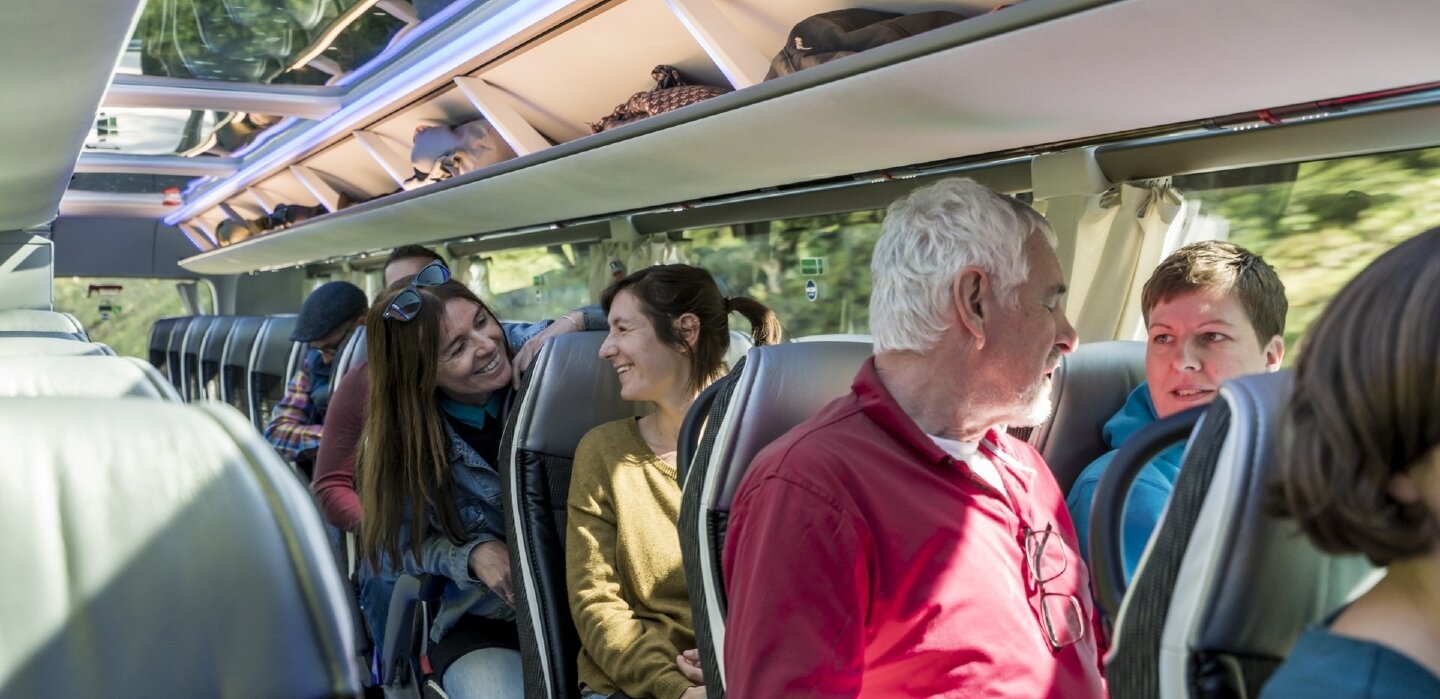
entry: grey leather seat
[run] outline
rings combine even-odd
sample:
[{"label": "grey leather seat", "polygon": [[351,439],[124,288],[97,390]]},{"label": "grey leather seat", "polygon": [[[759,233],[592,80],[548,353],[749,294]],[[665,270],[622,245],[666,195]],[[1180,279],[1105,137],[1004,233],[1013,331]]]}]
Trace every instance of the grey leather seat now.
[{"label": "grey leather seat", "polygon": [[269,421],[274,407],[283,397],[286,386],[293,372],[292,366],[298,364],[296,348],[300,346],[289,339],[298,318],[293,315],[267,317],[257,334],[250,357],[247,386],[248,413],[257,429],[263,430]]},{"label": "grey leather seat", "polygon": [[182,341],[180,358],[181,394],[187,401],[198,402],[205,399],[201,394],[200,371],[200,350],[206,336],[217,319],[215,316],[197,316],[188,324]]},{"label": "grey leather seat", "polygon": [[60,339],[70,339],[88,342],[90,338],[78,320],[71,313],[44,310],[26,309],[0,310],[0,337],[48,337]]},{"label": "grey leather seat", "polygon": [[54,356],[115,356],[115,352],[108,346],[100,343],[41,336],[43,337],[0,337],[0,357],[13,356],[45,355]]},{"label": "grey leather seat", "polygon": [[4,603],[0,603],[0,699],[40,697],[355,697],[360,688],[344,587],[329,555],[320,520],[306,491],[242,417],[224,405],[193,406],[146,399],[0,398],[0,439],[5,487],[0,487],[0,530],[16,533],[0,551]]},{"label": "grey leather seat", "polygon": [[355,367],[365,362],[367,357],[366,330],[363,325],[356,329],[335,359],[335,365],[331,375],[331,396],[337,391],[345,374]]},{"label": "grey leather seat", "polygon": [[51,397],[146,398],[180,403],[180,396],[158,370],[138,358],[107,356],[38,356],[0,357],[0,397]]},{"label": "grey leather seat", "polygon": [[[724,691],[723,649],[725,630],[726,602],[721,564],[730,506],[740,482],[757,452],[786,432],[818,412],[825,404],[847,393],[856,373],[873,350],[869,337],[857,336],[753,348],[730,374],[713,385],[713,403],[707,406],[698,399],[685,420],[690,426],[702,419],[707,421],[693,459],[682,472],[684,484],[679,526],[697,641],[705,670],[707,693],[713,697]],[[683,444],[680,459],[685,459],[691,451]]]},{"label": "grey leather seat", "polygon": [[226,341],[237,320],[235,316],[218,316],[213,319],[202,340],[198,352],[198,392],[191,400],[221,400],[220,384],[221,361]]},{"label": "grey leather seat", "polygon": [[183,394],[183,379],[181,371],[181,356],[188,327],[198,316],[184,316],[176,319],[171,328],[170,335],[166,344],[166,374],[174,387]]},{"label": "grey leather seat", "polygon": [[168,378],[168,345],[171,332],[174,326],[180,317],[165,317],[156,320],[151,329],[148,344],[148,356],[150,363]]},{"label": "grey leather seat", "polygon": [[603,423],[636,415],[634,405],[621,399],[617,374],[597,356],[606,332],[578,332],[559,336],[545,343],[510,415],[500,450],[501,473],[506,509],[519,633],[525,673],[525,695],[532,699],[579,696],[576,661],[581,646],[569,608],[565,566],[565,535],[567,524],[567,498],[576,447],[587,431]]},{"label": "grey leather seat", "polygon": [[255,342],[261,328],[265,321],[264,317],[238,317],[226,338],[222,350],[219,380],[220,388],[220,399],[236,408],[249,417],[250,404],[247,390],[250,359]]},{"label": "grey leather seat", "polygon": [[[1206,410],[1191,434],[1187,428],[1194,416],[1181,413],[1137,433],[1115,458],[1097,490],[1091,547],[1096,584],[1103,604],[1112,612],[1123,594],[1111,644],[1113,654],[1107,668],[1110,695],[1119,699],[1257,696],[1261,686],[1291,649],[1306,625],[1342,605],[1373,571],[1361,557],[1333,557],[1318,552],[1290,521],[1270,517],[1263,511],[1266,483],[1274,469],[1276,424],[1292,390],[1289,372],[1244,377],[1224,384],[1216,401]],[[1127,592],[1120,567],[1120,515],[1108,516],[1148,457],[1188,434],[1191,440],[1168,508]]]},{"label": "grey leather seat", "polygon": [[1145,380],[1145,343],[1136,341],[1108,341],[1082,344],[1061,360],[1052,382],[1052,412],[1048,420],[1035,428],[1025,438],[1044,457],[1062,491],[1068,493],[1081,471],[1094,460],[1109,450],[1103,438],[1103,426],[1124,404],[1130,392]]}]

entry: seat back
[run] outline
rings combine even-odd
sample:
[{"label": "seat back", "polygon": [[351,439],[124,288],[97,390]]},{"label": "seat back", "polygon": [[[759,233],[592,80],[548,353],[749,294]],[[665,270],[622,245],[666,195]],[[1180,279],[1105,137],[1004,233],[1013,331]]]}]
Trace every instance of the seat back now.
[{"label": "seat back", "polygon": [[88,342],[90,338],[78,320],[70,313],[46,310],[24,309],[0,310],[0,337],[46,337],[77,340]]},{"label": "seat back", "polygon": [[[1174,493],[1121,605],[1112,640],[1113,655],[1107,671],[1111,696],[1121,699],[1144,697],[1252,697],[1288,653],[1306,625],[1338,607],[1373,573],[1368,563],[1358,556],[1336,557],[1320,553],[1299,532],[1293,520],[1274,518],[1264,512],[1266,483],[1275,467],[1274,443],[1277,423],[1291,392],[1291,376],[1287,372],[1242,378],[1225,384],[1191,436]],[[1122,451],[1108,471],[1095,503],[1097,513],[1112,507],[1126,487],[1143,462]],[[1118,569],[1120,517],[1104,526],[1099,519],[1091,547],[1097,568]],[[1143,441],[1148,430],[1164,427],[1158,424],[1131,437]]]},{"label": "seat back", "polygon": [[179,317],[167,317],[156,320],[152,326],[148,344],[148,358],[151,364],[157,368],[168,380],[167,365],[168,356],[167,352],[170,334]]},{"label": "seat back", "polygon": [[167,343],[167,370],[166,375],[174,387],[183,394],[183,379],[181,371],[181,355],[188,327],[198,316],[185,316],[177,319],[172,326],[171,333]]},{"label": "seat back", "polygon": [[0,337],[0,357],[40,355],[59,356],[115,356],[115,352],[108,346],[100,343],[41,336],[43,337]]},{"label": "seat back", "polygon": [[219,379],[221,400],[235,407],[249,418],[250,405],[247,388],[251,353],[260,330],[265,321],[264,317],[238,317],[227,335],[222,349]]},{"label": "seat back", "polygon": [[335,365],[331,375],[331,395],[333,396],[338,389],[345,374],[366,360],[367,355],[366,330],[363,325],[355,330],[336,358]]},{"label": "seat back", "polygon": [[274,405],[283,398],[286,385],[291,375],[290,367],[295,345],[289,338],[298,319],[295,315],[270,316],[265,319],[258,333],[251,352],[248,372],[247,387],[248,412],[257,429],[263,430],[270,419]]},{"label": "seat back", "polygon": [[1052,379],[1052,409],[1050,417],[1024,437],[1044,457],[1062,491],[1067,494],[1084,467],[1109,450],[1103,436],[1104,425],[1124,404],[1130,392],[1145,380],[1145,343],[1136,341],[1107,341],[1081,344],[1075,351],[1063,357]]},{"label": "seat back", "polygon": [[[821,340],[752,348],[742,363],[731,371],[713,396],[699,446],[685,476],[679,526],[697,641],[705,670],[707,692],[712,698],[724,695],[723,649],[726,608],[721,563],[731,503],[741,480],[758,451],[848,391],[856,373],[872,351],[872,342],[865,336]],[[694,407],[686,422],[700,419]]]},{"label": "seat back", "polygon": [[621,399],[618,377],[597,357],[605,332],[576,332],[553,338],[544,345],[510,415],[500,450],[501,471],[517,611],[527,698],[578,697],[577,658],[581,646],[569,608],[565,568],[565,540],[568,490],[576,447],[587,431],[603,423],[635,415],[635,406]]},{"label": "seat back", "polygon": [[0,546],[0,623],[6,641],[0,645],[0,699],[52,696],[81,697],[354,697],[360,690],[345,589],[330,559],[322,525],[306,490],[241,416],[220,403],[195,406],[146,399],[0,398],[0,442],[6,445],[0,488],[0,531],[25,533]]},{"label": "seat back", "polygon": [[110,356],[54,356],[38,355],[0,357],[0,397],[46,397],[147,398],[181,403],[180,396],[158,370],[138,358]]},{"label": "seat back", "polygon": [[194,400],[220,400],[220,378],[221,362],[226,341],[237,319],[233,316],[217,316],[211,322],[201,342],[198,353],[198,392]]},{"label": "seat back", "polygon": [[217,319],[215,316],[197,316],[187,327],[181,350],[181,394],[187,401],[196,402],[202,400],[200,378],[200,349],[209,330]]}]

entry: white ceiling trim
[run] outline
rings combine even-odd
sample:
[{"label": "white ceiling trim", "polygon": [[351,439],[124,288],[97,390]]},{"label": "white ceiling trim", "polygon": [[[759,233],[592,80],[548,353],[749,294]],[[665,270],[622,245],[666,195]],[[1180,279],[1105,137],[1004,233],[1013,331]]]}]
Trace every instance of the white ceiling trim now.
[{"label": "white ceiling trim", "polygon": [[293,117],[316,120],[326,118],[341,108],[343,102],[341,94],[333,90],[317,89],[274,88],[263,85],[249,85],[238,83],[217,83],[195,80],[158,79],[121,74],[116,76],[103,101],[104,107],[125,108],[161,108],[207,110]]},{"label": "white ceiling trim", "polygon": [[234,173],[239,167],[239,160],[232,158],[164,156],[92,152],[83,152],[74,167],[74,172],[161,174],[201,177],[206,176],[227,176]]}]

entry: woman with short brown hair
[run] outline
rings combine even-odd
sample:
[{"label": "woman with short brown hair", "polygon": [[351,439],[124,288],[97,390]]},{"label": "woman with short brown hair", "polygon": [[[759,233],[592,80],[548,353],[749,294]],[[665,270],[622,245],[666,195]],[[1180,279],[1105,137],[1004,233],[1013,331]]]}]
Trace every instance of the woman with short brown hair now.
[{"label": "woman with short brown hair", "polygon": [[1272,510],[1295,519],[1306,536],[1321,550],[1337,554],[1362,554],[1386,573],[1372,589],[1306,633],[1264,690],[1264,697],[1323,696],[1332,699],[1355,697],[1440,697],[1440,230],[1429,230],[1385,253],[1342,289],[1311,329],[1295,366],[1295,391],[1282,425],[1280,468],[1272,487]]}]

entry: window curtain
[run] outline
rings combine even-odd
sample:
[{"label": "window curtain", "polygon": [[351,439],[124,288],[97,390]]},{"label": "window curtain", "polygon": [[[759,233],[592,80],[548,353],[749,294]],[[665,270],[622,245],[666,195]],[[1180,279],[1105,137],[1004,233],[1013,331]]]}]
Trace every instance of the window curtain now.
[{"label": "window curtain", "polygon": [[644,267],[663,264],[688,264],[688,256],[682,243],[670,240],[668,235],[662,233],[644,237],[634,242],[602,241],[592,248],[588,288],[591,298],[598,301],[601,293],[612,283]]}]

